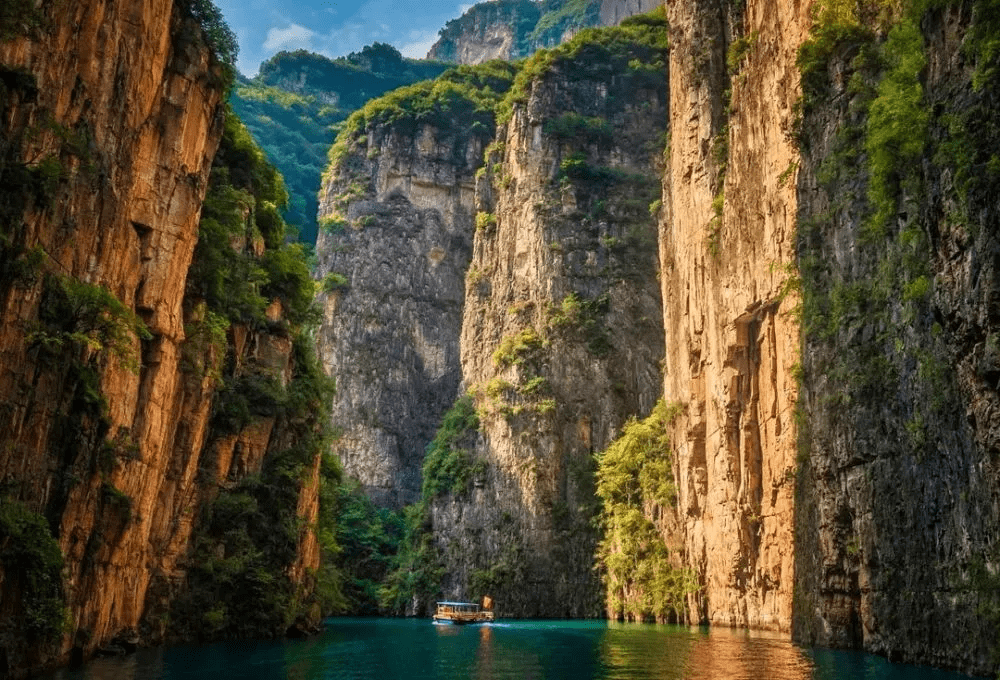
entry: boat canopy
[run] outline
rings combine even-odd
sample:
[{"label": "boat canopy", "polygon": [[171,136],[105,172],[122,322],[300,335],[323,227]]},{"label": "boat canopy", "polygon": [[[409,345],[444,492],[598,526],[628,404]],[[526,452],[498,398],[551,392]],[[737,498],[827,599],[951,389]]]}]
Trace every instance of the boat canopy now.
[{"label": "boat canopy", "polygon": [[437,605],[450,606],[479,606],[479,603],[461,602],[441,601],[436,603]]}]

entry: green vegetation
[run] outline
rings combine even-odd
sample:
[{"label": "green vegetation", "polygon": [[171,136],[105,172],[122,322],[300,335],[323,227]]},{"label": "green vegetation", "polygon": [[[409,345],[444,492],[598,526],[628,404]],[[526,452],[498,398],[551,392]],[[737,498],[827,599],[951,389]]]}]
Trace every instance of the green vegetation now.
[{"label": "green vegetation", "polygon": [[333,494],[329,504],[333,509],[336,553],[335,562],[340,580],[343,599],[332,611],[343,611],[358,615],[373,615],[381,613],[382,587],[391,569],[393,560],[406,533],[405,519],[402,514],[376,507],[364,493],[359,484],[351,479],[330,485],[329,493]]},{"label": "green vegetation", "polygon": [[542,5],[542,13],[536,25],[528,36],[528,40],[534,42],[550,43],[559,40],[568,29],[590,27],[598,24],[601,5],[600,0],[550,0]]},{"label": "green vegetation", "polygon": [[68,615],[62,576],[63,555],[43,515],[31,511],[16,500],[0,497],[0,562],[3,566],[5,586],[11,592],[20,593],[23,622],[23,633],[31,640],[53,641],[64,632]]},{"label": "green vegetation", "polygon": [[923,38],[919,26],[919,17],[908,13],[902,21],[891,29],[883,51],[889,66],[877,89],[877,95],[869,107],[865,145],[869,164],[869,181],[868,196],[874,212],[867,225],[870,235],[885,236],[887,224],[895,217],[902,184],[906,176],[919,167],[927,142],[929,113],[924,102],[920,76],[927,62],[924,52]]},{"label": "green vegetation", "polygon": [[484,230],[496,226],[497,219],[495,214],[481,211],[476,214],[475,223],[477,229],[482,229]]},{"label": "green vegetation", "polygon": [[503,338],[500,344],[493,354],[493,364],[499,368],[515,365],[519,365],[536,356],[539,351],[544,348],[547,344],[543,337],[533,328],[527,328],[514,335]]},{"label": "green vegetation", "polygon": [[425,455],[422,473],[422,498],[427,501],[446,493],[457,495],[464,493],[472,482],[476,469],[470,449],[474,444],[474,440],[469,439],[478,431],[479,421],[472,398],[466,395],[459,398],[453,406],[444,416],[434,439],[428,446]]},{"label": "green vegetation", "polygon": [[621,436],[597,457],[597,494],[602,502],[600,520],[603,536],[598,549],[598,559],[605,580],[610,615],[619,618],[663,621],[684,615],[686,596],[698,588],[694,576],[689,570],[677,567],[649,514],[656,517],[655,507],[667,508],[675,503],[668,428],[683,408],[681,404],[666,405],[661,399],[645,421],[630,420],[624,427]]},{"label": "green vegetation", "polygon": [[606,294],[594,299],[583,299],[575,293],[569,293],[558,305],[553,303],[549,308],[548,322],[551,332],[577,336],[586,342],[589,350],[597,356],[604,356],[612,347],[602,320],[609,308],[609,298]]},{"label": "green vegetation", "polygon": [[744,60],[753,49],[757,42],[759,37],[758,33],[755,31],[748,35],[744,35],[735,40],[731,43],[727,52],[727,66],[728,70],[731,75],[736,74],[740,69]]},{"label": "green vegetation", "polygon": [[[334,140],[339,124],[353,111],[365,105],[368,100],[402,86],[439,75],[447,68],[447,64],[403,58],[391,45],[376,43],[344,58],[332,59],[304,51],[281,52],[261,65],[260,74],[253,80],[240,79],[231,99],[232,106],[285,179],[290,197],[282,216],[297,232],[299,240],[308,244],[314,243],[317,235],[317,195],[321,187],[321,176],[327,161],[327,152]],[[297,93],[286,90],[289,82],[296,83]],[[297,84],[301,76],[306,80],[301,87]]]},{"label": "green vegetation", "polygon": [[224,89],[228,91],[234,82],[239,45],[236,37],[225,21],[221,12],[211,0],[179,0],[177,7],[181,13],[197,21],[204,34],[206,42],[212,53],[223,69],[223,78],[222,82]]},{"label": "green vegetation", "polygon": [[524,62],[507,94],[498,106],[498,120],[503,123],[511,117],[514,105],[526,103],[534,82],[550,73],[558,72],[562,76],[576,80],[593,79],[614,83],[615,91],[609,94],[614,96],[646,87],[655,89],[665,87],[668,42],[665,12],[660,9],[646,14],[628,18],[619,27],[596,29],[590,28],[582,30],[568,42],[550,50],[540,50]]},{"label": "green vegetation", "polygon": [[43,298],[39,313],[39,322],[29,329],[26,339],[29,346],[37,347],[51,355],[67,353],[77,356],[83,349],[97,354],[107,353],[134,372],[138,372],[138,362],[135,349],[137,338],[147,339],[151,337],[144,323],[106,288],[85,283],[69,276],[48,273],[45,279]]},{"label": "green vegetation", "polygon": [[391,125],[398,129],[414,131],[418,125],[429,124],[444,129],[453,129],[461,122],[463,130],[477,133],[484,137],[492,137],[495,127],[494,108],[513,81],[516,67],[506,62],[493,61],[477,66],[460,66],[450,69],[433,81],[426,81],[398,89],[384,96],[370,101],[350,116],[343,126],[329,155],[331,166],[336,167],[349,149],[361,145],[360,141],[373,127]]},{"label": "green vegetation", "polygon": [[[307,325],[318,318],[313,303],[314,286],[306,261],[307,255],[301,244],[284,245],[285,225],[278,212],[287,197],[281,177],[234,114],[230,110],[226,115],[224,138],[213,166],[202,214],[194,260],[188,276],[187,294],[190,299],[205,301],[210,310],[227,318],[232,322],[260,326],[266,323],[265,310],[272,299],[280,299],[288,323],[294,326]],[[265,247],[264,256],[256,257],[253,244],[259,240]]]},{"label": "green vegetation", "polygon": [[322,290],[327,293],[331,293],[349,287],[349,281],[345,275],[335,272],[331,272],[324,277],[322,284]]}]

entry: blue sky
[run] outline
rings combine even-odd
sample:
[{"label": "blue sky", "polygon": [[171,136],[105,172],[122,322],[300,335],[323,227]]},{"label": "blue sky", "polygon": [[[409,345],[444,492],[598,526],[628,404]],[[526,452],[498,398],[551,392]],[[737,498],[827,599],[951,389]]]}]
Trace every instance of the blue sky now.
[{"label": "blue sky", "polygon": [[406,56],[422,58],[436,39],[438,32],[448,20],[460,16],[471,4],[471,0],[296,0],[289,1],[257,0],[214,0],[238,38],[240,49],[238,69],[247,76],[255,75],[262,61],[282,50],[306,49],[332,57],[343,56],[376,41],[392,44]]}]

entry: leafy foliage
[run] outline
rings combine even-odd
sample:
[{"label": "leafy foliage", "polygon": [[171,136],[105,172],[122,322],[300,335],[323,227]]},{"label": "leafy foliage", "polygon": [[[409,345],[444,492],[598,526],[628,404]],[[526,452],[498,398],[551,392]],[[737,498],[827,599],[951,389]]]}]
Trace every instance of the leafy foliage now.
[{"label": "leafy foliage", "polygon": [[492,135],[495,125],[494,110],[500,98],[513,82],[516,66],[498,60],[475,66],[460,66],[450,69],[433,81],[426,81],[398,89],[380,98],[371,100],[348,118],[328,156],[335,167],[351,145],[371,127],[386,125],[413,129],[417,124],[430,124],[443,129],[453,129],[460,124],[469,130],[486,136]]},{"label": "leafy foliage", "polygon": [[892,28],[884,49],[888,62],[888,70],[878,86],[877,96],[870,104],[865,144],[869,161],[869,196],[874,212],[869,224],[869,230],[879,234],[896,212],[901,181],[910,168],[917,166],[926,146],[929,114],[923,101],[923,89],[920,78],[927,61],[917,16],[908,15],[904,20]]},{"label": "leafy foliage", "polygon": [[670,441],[666,429],[683,408],[678,404],[668,406],[661,399],[645,421],[630,420],[625,426],[620,437],[598,456],[597,485],[596,491],[603,504],[600,516],[603,537],[598,550],[598,559],[603,569],[608,598],[609,616],[641,620],[652,617],[659,621],[682,614],[686,595],[697,588],[692,572],[672,565],[669,552],[648,513],[651,506],[667,507],[674,503],[675,493],[671,463]]},{"label": "leafy foliage", "polygon": [[44,517],[27,509],[23,504],[15,500],[0,497],[0,562],[3,566],[6,587],[19,594],[24,617],[24,632],[29,639],[54,640],[63,632],[68,614],[62,578],[63,555]]},{"label": "leafy foliage", "polygon": [[[277,210],[286,203],[287,196],[282,179],[234,113],[230,109],[226,114],[223,140],[214,162],[199,229],[199,239],[188,278],[188,296],[206,301],[210,310],[226,316],[230,321],[260,325],[265,322],[264,311],[272,298],[280,299],[288,321],[293,325],[308,324],[317,318],[312,303],[315,288],[306,261],[308,256],[301,245],[284,243],[285,225]],[[265,253],[259,258],[255,250],[257,241],[263,241]]]},{"label": "leafy foliage", "polygon": [[338,548],[336,563],[343,577],[344,610],[353,614],[372,615],[380,613],[382,604],[382,586],[387,578],[406,531],[405,520],[402,515],[387,509],[376,507],[364,493],[357,482],[346,480],[336,486],[336,541]]},{"label": "leafy foliage", "polygon": [[514,105],[526,103],[534,82],[550,73],[559,73],[574,80],[593,79],[613,83],[624,90],[640,87],[662,87],[665,79],[668,43],[666,15],[662,8],[646,14],[628,18],[617,27],[583,29],[568,42],[550,50],[540,50],[524,62],[507,94],[498,107],[498,120],[503,123],[511,116]]},{"label": "leafy foliage", "polygon": [[226,22],[221,12],[211,0],[179,0],[177,6],[182,13],[197,21],[203,32],[207,43],[214,56],[223,67],[224,75],[224,86],[227,91],[232,85],[236,72],[236,63],[239,47],[237,38]]},{"label": "leafy foliage", "polygon": [[466,395],[459,398],[452,407],[444,416],[434,439],[427,447],[422,470],[422,498],[427,501],[445,493],[460,494],[465,491],[472,480],[473,466],[471,455],[467,448],[470,444],[468,435],[477,431],[479,427],[479,421],[472,398]]},{"label": "leafy foliage", "polygon": [[29,345],[39,346],[49,353],[58,354],[68,351],[85,349],[97,354],[106,353],[116,358],[133,371],[139,371],[135,348],[137,338],[149,339],[151,335],[145,325],[137,316],[106,288],[86,283],[72,277],[58,274],[48,274],[45,280],[44,295],[39,314],[39,323],[30,330],[26,338]]},{"label": "leafy foliage", "polygon": [[310,244],[315,242],[317,234],[318,193],[323,169],[327,162],[327,151],[334,140],[338,124],[352,111],[364,105],[366,101],[396,88],[438,75],[447,68],[446,64],[405,59],[392,46],[376,43],[346,57],[334,60],[304,51],[279,53],[263,64],[259,75],[252,80],[240,79],[233,93],[232,105],[286,181],[290,197],[282,212],[284,219],[296,230],[301,241]]}]

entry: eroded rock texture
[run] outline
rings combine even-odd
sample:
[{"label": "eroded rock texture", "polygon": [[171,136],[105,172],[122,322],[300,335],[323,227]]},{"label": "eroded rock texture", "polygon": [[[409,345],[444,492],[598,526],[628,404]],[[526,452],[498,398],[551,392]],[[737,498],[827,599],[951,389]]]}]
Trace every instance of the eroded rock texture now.
[{"label": "eroded rock texture", "polygon": [[[170,2],[93,2],[41,3],[39,11],[48,13],[36,34],[0,44],[3,91],[0,101],[0,141],[5,185],[0,302],[0,468],[4,497],[44,516],[65,557],[64,579],[69,631],[48,644],[24,632],[22,566],[7,564],[0,596],[0,673],[16,674],[68,658],[70,651],[85,656],[117,635],[151,641],[162,638],[168,622],[150,615],[164,612],[184,585],[190,534],[202,503],[212,499],[220,486],[260,471],[274,423],[259,422],[225,440],[207,441],[215,382],[225,348],[186,337],[185,323],[199,323],[205,310],[185,298],[185,282],[198,235],[199,216],[212,161],[222,133],[222,66],[211,56],[200,27]],[[292,372],[291,342],[283,337],[234,329],[229,353],[235,364],[269,366],[277,376]],[[116,317],[110,296],[138,315],[150,332],[141,342],[127,325],[114,325],[121,337],[101,328]],[[319,563],[307,529],[299,573]],[[315,511],[316,484],[306,484],[300,504],[305,515]],[[82,303],[103,287],[107,292],[99,307]],[[173,627],[183,635],[184,622],[174,620]]]},{"label": "eroded rock texture", "polygon": [[[709,2],[667,2],[671,41],[670,166],[664,178],[664,217],[659,234],[666,352],[663,391],[668,402],[681,402],[687,408],[674,427],[675,466],[687,563],[701,579],[702,590],[690,601],[696,618],[716,624],[789,630],[791,624],[793,580],[792,500],[795,476],[795,436],[794,413],[799,339],[794,296],[786,296],[794,255],[796,197],[793,183],[781,178],[794,172],[797,155],[788,137],[797,93],[796,50],[810,24],[806,6],[749,1],[741,18],[727,3]],[[727,72],[727,47],[741,36],[752,36],[734,73]]]},{"label": "eroded rock texture", "polygon": [[338,381],[332,420],[342,431],[334,448],[348,474],[358,479],[377,503],[395,507],[417,501],[421,491],[420,469],[426,447],[445,412],[455,400],[461,378],[459,346],[466,269],[471,255],[474,226],[474,175],[492,131],[471,134],[460,120],[453,128],[427,124],[371,127],[365,140],[339,168],[338,173],[326,187],[320,203],[321,224],[326,219],[317,244],[320,277],[340,276],[321,297],[325,316],[318,340],[326,371]]},{"label": "eroded rock texture", "polygon": [[[841,45],[823,65],[807,105],[802,137],[798,250],[805,299],[802,410],[806,414],[796,510],[796,636],[823,644],[863,647],[886,656],[985,673],[995,673],[996,616],[995,569],[997,562],[997,320],[997,218],[994,176],[982,170],[996,143],[995,83],[972,87],[974,69],[983,64],[969,27],[988,20],[980,9],[962,3],[929,12],[917,22],[903,17],[913,39],[905,50],[892,38],[859,35]],[[918,59],[916,108],[896,107],[907,136],[918,140],[916,159],[902,150],[891,156],[901,182],[886,221],[873,221],[870,140],[879,128],[866,103],[883,95],[878,86],[903,53]],[[862,51],[883,49],[891,56],[881,64],[853,58]],[[924,111],[925,124],[911,122]]]},{"label": "eroded rock texture", "polygon": [[[657,178],[665,123],[666,89],[663,71],[647,79],[625,68],[613,79],[605,78],[607,59],[592,57],[562,58],[533,82],[525,104],[515,106],[512,119],[498,130],[499,145],[478,188],[478,205],[482,215],[467,281],[462,341],[463,378],[480,411],[480,438],[473,455],[487,470],[467,495],[440,499],[433,504],[433,531],[448,573],[444,594],[451,596],[488,590],[502,605],[505,616],[593,616],[601,614],[603,597],[594,566],[592,455],[607,445],[628,417],[649,412],[659,394],[662,348],[654,225],[649,208],[660,196]],[[592,128],[567,134],[562,124],[583,116]]]}]

